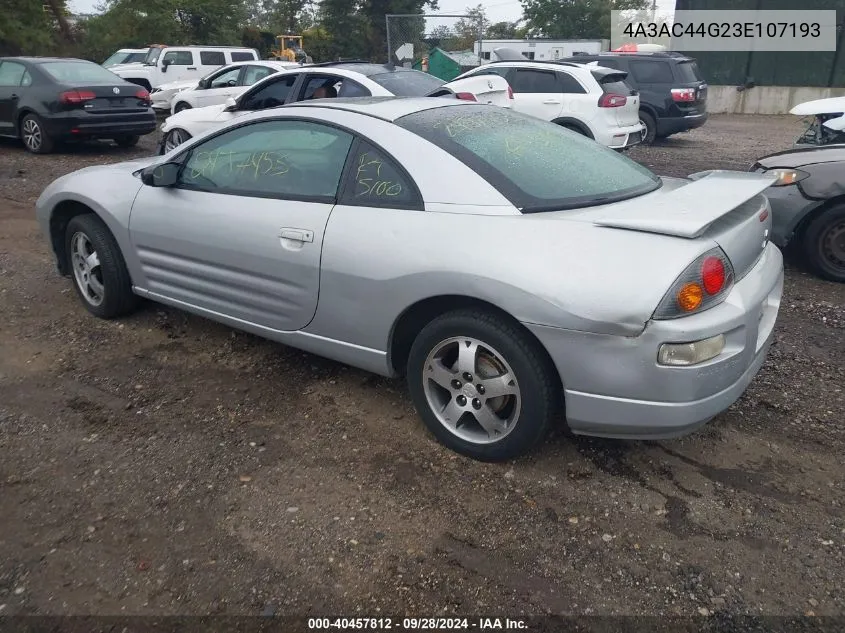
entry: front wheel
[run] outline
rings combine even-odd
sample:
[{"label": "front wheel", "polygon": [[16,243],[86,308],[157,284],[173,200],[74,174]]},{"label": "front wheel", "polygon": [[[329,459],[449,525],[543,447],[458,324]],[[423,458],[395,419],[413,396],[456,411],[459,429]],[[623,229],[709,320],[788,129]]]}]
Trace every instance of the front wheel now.
[{"label": "front wheel", "polygon": [[175,105],[174,110],[174,114],[177,113],[181,112],[188,109],[190,109],[193,107],[188,103],[184,102],[180,102]]},{"label": "front wheel", "polygon": [[483,461],[498,461],[513,458],[526,453],[543,438],[557,409],[558,393],[555,371],[537,342],[520,326],[496,315],[484,311],[462,310],[442,315],[423,328],[412,345],[407,370],[410,393],[416,409],[429,429],[440,442],[459,453]]},{"label": "front wheel", "polygon": [[832,281],[845,283],[845,205],[839,205],[823,211],[811,221],[804,234],[802,245],[805,257],[814,270],[821,276]]},{"label": "front wheel", "polygon": [[175,128],[166,133],[165,140],[163,146],[163,153],[167,153],[189,140],[192,136],[187,132],[179,128]]},{"label": "front wheel", "polygon": [[84,305],[92,314],[105,319],[113,318],[130,312],[136,306],[136,297],[133,292],[131,280],[123,257],[116,241],[102,220],[93,214],[86,214],[73,217],[68,224],[65,236],[65,246],[69,269],[72,273],[75,288]]}]

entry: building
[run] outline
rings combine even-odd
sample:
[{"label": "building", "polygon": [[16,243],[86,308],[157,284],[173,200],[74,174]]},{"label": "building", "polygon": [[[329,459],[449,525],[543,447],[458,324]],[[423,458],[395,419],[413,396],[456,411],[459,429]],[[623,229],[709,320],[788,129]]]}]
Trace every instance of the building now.
[{"label": "building", "polygon": [[434,47],[428,52],[426,69],[424,62],[426,58],[413,62],[413,68],[427,72],[445,81],[450,81],[465,72],[480,65],[478,54],[471,51],[446,51],[438,47]]},{"label": "building", "polygon": [[609,40],[563,40],[541,39],[490,39],[481,41],[479,52],[479,42],[474,43],[474,53],[481,56],[483,60],[489,61],[495,49],[503,47],[516,50],[530,60],[545,61],[560,59],[572,56],[577,52],[594,53],[609,50]]}]

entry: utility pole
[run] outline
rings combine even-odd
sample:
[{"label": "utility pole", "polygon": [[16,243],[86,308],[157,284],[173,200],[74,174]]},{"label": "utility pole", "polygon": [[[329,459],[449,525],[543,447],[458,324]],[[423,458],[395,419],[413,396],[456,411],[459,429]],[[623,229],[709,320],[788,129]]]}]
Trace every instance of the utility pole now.
[{"label": "utility pole", "polygon": [[655,22],[657,5],[657,0],[652,0],[652,11],[651,22],[653,23]]}]

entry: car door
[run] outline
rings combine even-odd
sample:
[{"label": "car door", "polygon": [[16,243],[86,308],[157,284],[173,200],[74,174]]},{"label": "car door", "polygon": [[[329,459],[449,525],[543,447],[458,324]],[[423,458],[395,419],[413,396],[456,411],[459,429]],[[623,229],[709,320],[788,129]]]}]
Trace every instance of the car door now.
[{"label": "car door", "polygon": [[2,61],[0,65],[0,134],[16,134],[15,125],[18,104],[23,95],[23,91],[28,87],[21,85],[29,83],[26,79],[30,77],[25,66],[21,63],[10,61]]},{"label": "car door", "polygon": [[571,116],[584,121],[589,121],[597,114],[597,96],[589,94],[588,90],[574,74],[564,70],[556,71],[562,105],[560,116]]},{"label": "car door", "polygon": [[333,207],[353,136],[349,132],[306,120],[276,119],[259,121],[231,129],[194,146],[182,155],[180,177],[173,187],[142,186],[134,202],[130,218],[129,235],[144,274],[136,283],[154,295],[198,309],[279,331],[299,330],[310,322],[317,308],[321,252],[326,224]]},{"label": "car door", "polygon": [[196,91],[197,108],[225,103],[226,99],[237,94],[237,89],[243,69],[240,65],[233,68],[222,69],[216,74],[209,78],[207,88]]},{"label": "car door", "polygon": [[544,120],[551,121],[559,117],[563,108],[563,101],[560,84],[555,71],[517,67],[510,81],[514,96],[514,109],[519,111]]},{"label": "car door", "polygon": [[161,83],[196,78],[198,79],[201,75],[195,62],[193,52],[189,50],[165,50],[161,63],[163,73]]}]

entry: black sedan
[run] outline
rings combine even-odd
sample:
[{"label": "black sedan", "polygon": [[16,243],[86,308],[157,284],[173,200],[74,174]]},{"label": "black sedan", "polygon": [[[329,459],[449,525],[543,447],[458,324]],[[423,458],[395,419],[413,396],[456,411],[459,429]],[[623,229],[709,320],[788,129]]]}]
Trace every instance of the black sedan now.
[{"label": "black sedan", "polygon": [[76,59],[7,57],[0,59],[0,135],[21,138],[29,151],[36,153],[49,153],[57,142],[91,139],[113,139],[119,146],[128,147],[136,144],[140,136],[155,131],[156,121],[149,94],[145,89],[125,81],[109,71],[94,63]]},{"label": "black sedan", "polygon": [[751,171],[765,171],[777,176],[778,180],[764,192],[770,202],[773,216],[772,241],[782,248],[793,243],[798,247],[807,261],[819,275],[830,280],[845,283],[845,144],[805,149],[794,149],[776,153],[760,159],[752,166]]}]

